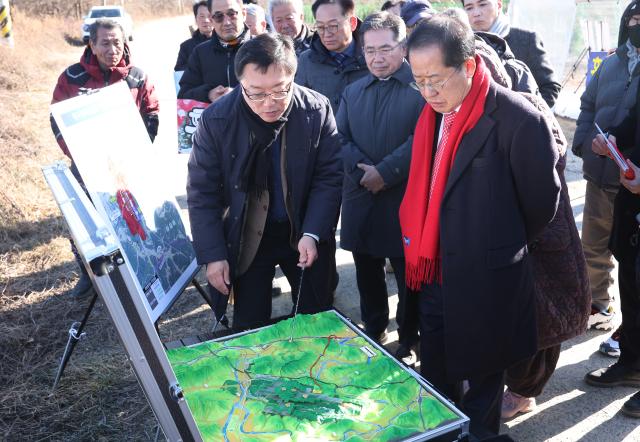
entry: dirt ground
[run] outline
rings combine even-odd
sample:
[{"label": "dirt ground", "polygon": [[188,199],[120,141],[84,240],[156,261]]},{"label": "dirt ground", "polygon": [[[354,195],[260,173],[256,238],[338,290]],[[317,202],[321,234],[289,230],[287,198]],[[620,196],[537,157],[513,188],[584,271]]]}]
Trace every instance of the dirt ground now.
[{"label": "dirt ground", "polygon": [[[17,441],[154,440],[157,426],[153,415],[131,369],[115,329],[103,304],[99,302],[57,390],[52,392],[51,387],[71,323],[81,318],[90,299],[72,299],[67,292],[77,280],[77,269],[66,238],[66,226],[40,173],[40,167],[63,158],[48,127],[48,105],[56,78],[63,68],[78,59],[81,49],[64,43],[65,29],[77,29],[76,22],[31,20],[26,17],[16,17],[17,48],[27,43],[28,49],[12,52],[0,48],[5,70],[0,75],[0,197],[0,383],[3,393],[0,399],[0,440]],[[503,428],[520,440],[640,440],[637,423],[616,413],[624,399],[634,392],[631,388],[602,392],[586,386],[580,381],[585,372],[611,361],[597,354],[597,345],[606,335],[591,332],[565,344],[557,373],[540,399],[539,411],[510,421]],[[173,78],[166,66],[172,66],[179,42],[186,38],[188,17],[150,22],[138,30],[136,40],[132,45],[136,62],[146,70],[157,85],[163,109],[173,109]],[[161,339],[168,341],[209,331],[212,324],[212,314],[193,289],[185,292],[174,307],[159,323]],[[360,316],[353,264],[349,253],[339,250],[338,257],[340,284],[337,294],[337,307],[357,322]],[[576,220],[580,228],[584,189],[579,160],[571,157],[566,171],[576,209]],[[164,156],[174,155],[175,119],[169,111],[163,115],[157,146]],[[285,278],[278,278],[285,293],[274,301],[274,316],[285,313],[292,305]],[[177,183],[184,177],[184,158],[175,157]],[[19,36],[34,28],[44,29],[42,33],[24,43]],[[573,121],[562,119],[561,123],[569,139],[573,133]],[[388,277],[390,292],[395,293],[393,277]],[[392,325],[390,329],[392,345],[397,336]],[[390,302],[398,302],[394,294]]]}]

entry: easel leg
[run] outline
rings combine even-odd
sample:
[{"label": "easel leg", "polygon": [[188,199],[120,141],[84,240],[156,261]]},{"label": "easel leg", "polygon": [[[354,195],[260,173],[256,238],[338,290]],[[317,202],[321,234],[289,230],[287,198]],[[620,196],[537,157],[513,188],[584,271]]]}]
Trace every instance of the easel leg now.
[{"label": "easel leg", "polygon": [[84,335],[83,330],[93,309],[98,296],[97,292],[94,289],[94,294],[82,320],[80,323],[74,322],[69,330],[69,337],[52,387],[52,391],[56,389],[61,377],[77,343]]}]

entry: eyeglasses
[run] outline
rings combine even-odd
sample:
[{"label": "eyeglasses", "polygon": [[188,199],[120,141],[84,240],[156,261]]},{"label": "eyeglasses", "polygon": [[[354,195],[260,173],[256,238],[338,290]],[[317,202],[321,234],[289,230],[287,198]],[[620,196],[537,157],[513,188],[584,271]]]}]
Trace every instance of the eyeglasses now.
[{"label": "eyeglasses", "polygon": [[456,73],[461,69],[458,67],[444,80],[438,83],[434,83],[428,82],[418,83],[414,81],[409,84],[412,88],[420,92],[424,89],[427,89],[432,92],[439,92],[443,90],[447,83],[453,76]]},{"label": "eyeglasses", "polygon": [[391,54],[394,50],[400,46],[401,46],[401,43],[399,43],[394,46],[385,46],[378,48],[369,47],[365,47],[363,51],[364,51],[365,56],[371,57],[375,57],[376,54],[380,54],[382,56],[386,56]]},{"label": "eyeglasses", "polygon": [[283,100],[288,96],[290,91],[292,87],[293,82],[291,82],[286,90],[276,91],[269,93],[265,93],[249,94],[245,87],[240,83],[242,89],[249,100],[256,102],[261,102],[265,100],[270,97],[274,100]]},{"label": "eyeglasses", "polygon": [[231,9],[225,12],[217,12],[211,16],[212,20],[217,23],[222,23],[224,20],[225,14],[231,21],[235,20],[239,13],[238,11]]},{"label": "eyeglasses", "polygon": [[331,33],[331,34],[335,34],[338,30],[339,28],[347,19],[345,19],[341,21],[340,22],[328,25],[317,25],[315,30],[319,33],[317,34],[322,34],[324,35],[327,31]]}]

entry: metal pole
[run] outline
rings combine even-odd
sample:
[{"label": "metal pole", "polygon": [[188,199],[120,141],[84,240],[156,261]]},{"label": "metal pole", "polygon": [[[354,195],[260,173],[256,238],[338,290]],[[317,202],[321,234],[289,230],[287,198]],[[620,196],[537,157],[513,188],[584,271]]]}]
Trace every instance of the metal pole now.
[{"label": "metal pole", "polygon": [[97,292],[94,289],[94,294],[82,320],[80,323],[74,322],[69,330],[69,336],[65,350],[63,355],[52,387],[52,391],[56,389],[61,377],[78,341],[84,336],[83,330],[93,309],[98,296]]}]

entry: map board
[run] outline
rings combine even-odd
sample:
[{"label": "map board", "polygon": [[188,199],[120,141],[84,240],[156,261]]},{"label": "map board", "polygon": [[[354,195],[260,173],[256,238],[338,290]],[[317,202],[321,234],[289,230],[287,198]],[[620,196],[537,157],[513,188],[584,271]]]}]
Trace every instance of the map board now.
[{"label": "map board", "polygon": [[337,312],[331,311],[312,315],[302,315],[253,331],[191,346],[167,350],[168,357],[202,437],[206,441],[270,441],[403,441],[426,440],[464,424],[468,419],[433,391],[419,376],[404,367],[371,341]]},{"label": "map board", "polygon": [[96,208],[120,243],[127,264],[135,275],[138,290],[144,297],[148,313],[154,322],[168,308],[191,280],[198,269],[193,249],[187,234],[174,196],[165,177],[170,175],[167,165],[160,160],[161,155],[154,149],[126,83],[120,83],[52,105],[51,111]]}]

